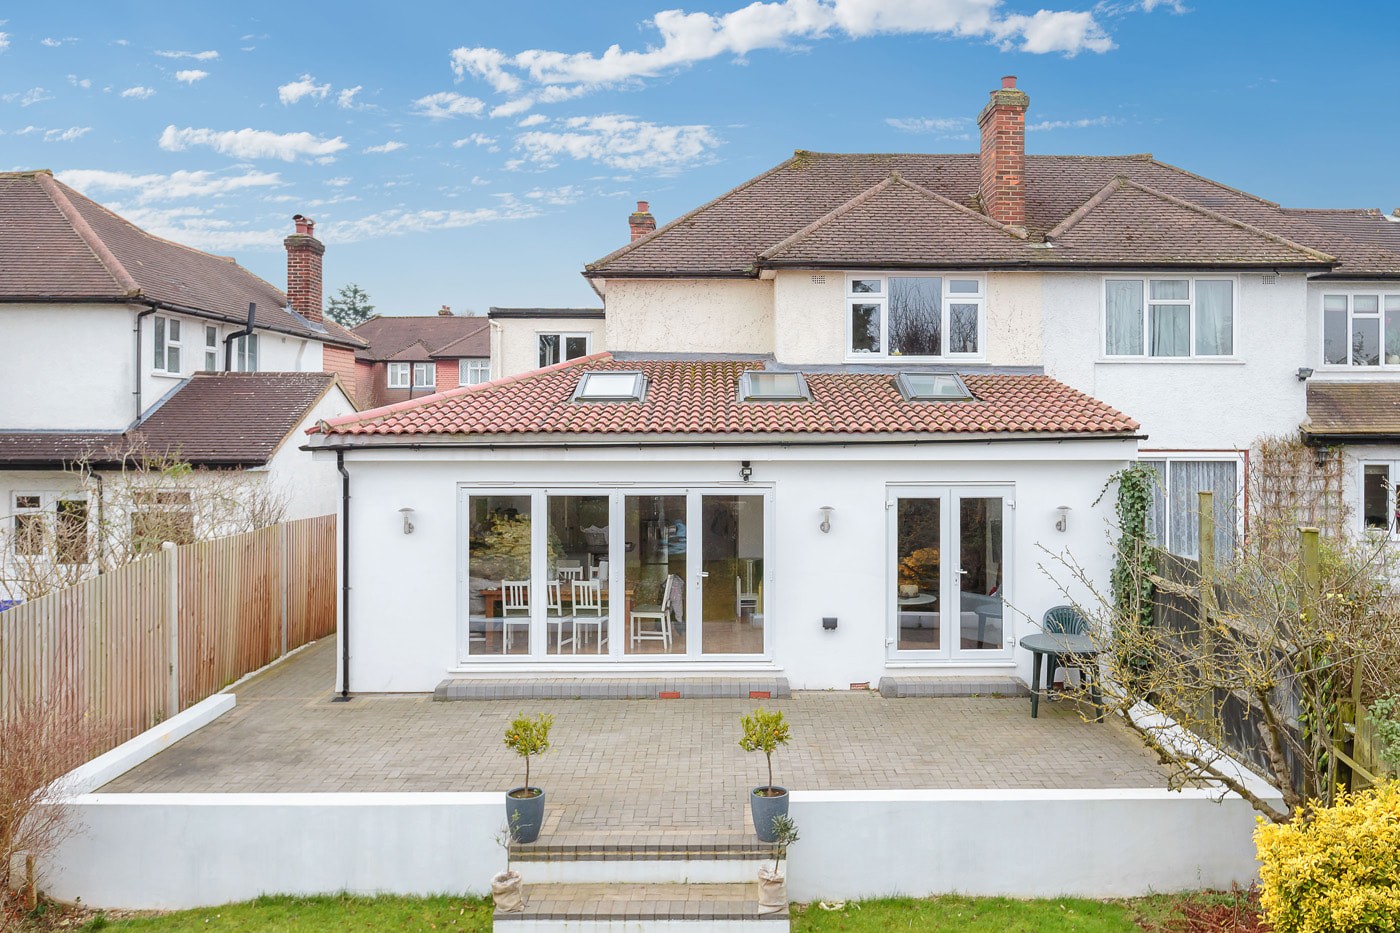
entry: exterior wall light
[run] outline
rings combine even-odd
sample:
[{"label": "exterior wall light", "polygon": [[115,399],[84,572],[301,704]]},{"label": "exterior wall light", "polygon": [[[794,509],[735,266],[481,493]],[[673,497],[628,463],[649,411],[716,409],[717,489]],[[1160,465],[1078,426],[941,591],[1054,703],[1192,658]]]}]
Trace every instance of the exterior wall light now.
[{"label": "exterior wall light", "polygon": [[828,505],[819,507],[822,518],[819,527],[820,531],[825,534],[830,533],[831,527],[831,518],[834,508]]},{"label": "exterior wall light", "polygon": [[1058,517],[1055,523],[1055,529],[1059,532],[1063,533],[1067,531],[1068,527],[1068,518],[1071,507],[1066,505],[1062,505],[1056,508]]},{"label": "exterior wall light", "polygon": [[415,513],[411,506],[398,509],[403,519],[403,534],[408,535],[413,533],[415,529],[412,519]]},{"label": "exterior wall light", "polygon": [[1296,374],[1299,382],[1304,382],[1314,375],[1314,369],[1309,367],[1299,367]]},{"label": "exterior wall light", "polygon": [[740,477],[743,482],[749,482],[753,472],[751,462],[747,460],[741,462],[740,471]]}]

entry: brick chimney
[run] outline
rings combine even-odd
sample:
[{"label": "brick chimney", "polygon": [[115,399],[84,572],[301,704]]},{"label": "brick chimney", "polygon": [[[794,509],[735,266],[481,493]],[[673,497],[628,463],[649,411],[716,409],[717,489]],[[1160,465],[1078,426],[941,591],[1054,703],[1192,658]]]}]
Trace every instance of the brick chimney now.
[{"label": "brick chimney", "polygon": [[650,212],[648,202],[639,200],[637,204],[637,208],[629,217],[629,223],[631,238],[633,242],[655,231],[656,227],[655,217]]},{"label": "brick chimney", "polygon": [[446,305],[442,305],[438,312],[438,316],[446,317],[453,316],[450,306]]},{"label": "brick chimney", "polygon": [[1013,227],[1025,228],[1024,153],[1025,115],[1029,102],[1028,96],[1016,87],[1016,76],[1005,76],[1000,89],[991,92],[990,100],[978,117],[981,138],[980,157],[980,193],[984,211],[995,220]]},{"label": "brick chimney", "polygon": [[315,221],[297,213],[294,217],[295,232],[285,238],[284,243],[287,253],[287,293],[292,309],[309,320],[322,323],[322,275],[324,244],[314,237]]}]

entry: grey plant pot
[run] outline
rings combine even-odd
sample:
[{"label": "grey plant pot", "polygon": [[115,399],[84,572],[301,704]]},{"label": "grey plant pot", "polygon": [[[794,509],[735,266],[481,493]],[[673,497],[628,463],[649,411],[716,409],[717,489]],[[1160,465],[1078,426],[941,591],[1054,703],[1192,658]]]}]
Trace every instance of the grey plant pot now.
[{"label": "grey plant pot", "polygon": [[506,814],[508,826],[512,828],[514,841],[522,843],[531,843],[537,840],[543,823],[545,811],[545,792],[540,788],[531,788],[539,792],[534,797],[517,797],[511,795],[526,788],[512,788],[506,795]]},{"label": "grey plant pot", "polygon": [[789,795],[786,788],[774,786],[774,790],[782,792],[777,796],[764,796],[759,792],[767,790],[767,784],[751,789],[749,797],[752,818],[756,833],[760,841],[771,843],[776,841],[772,828],[772,821],[775,817],[787,815],[789,807]]}]

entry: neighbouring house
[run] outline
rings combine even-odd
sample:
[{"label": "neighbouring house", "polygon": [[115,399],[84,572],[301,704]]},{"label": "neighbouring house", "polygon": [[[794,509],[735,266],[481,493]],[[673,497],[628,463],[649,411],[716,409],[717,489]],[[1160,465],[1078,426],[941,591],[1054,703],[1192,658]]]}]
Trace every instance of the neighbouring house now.
[{"label": "neighbouring house", "polygon": [[310,422],[355,411],[341,378],[354,380],[353,355],[364,342],[321,315],[321,266],[324,247],[314,236],[314,222],[299,215],[287,240],[288,286],[286,294],[228,258],[215,256],[152,235],[63,184],[44,171],[0,173],[0,410],[0,520],[8,541],[22,524],[32,545],[40,528],[70,525],[100,508],[80,477],[128,468],[140,458],[181,459],[210,470],[241,469],[283,499],[290,518],[332,511],[338,476],[303,450],[296,433]]},{"label": "neighbouring house", "polygon": [[366,343],[355,354],[359,400],[365,406],[379,406],[433,394],[438,391],[487,381],[492,378],[491,365],[492,344],[487,318],[475,315],[456,315],[445,305],[433,316],[373,316],[352,331]]},{"label": "neighbouring house", "polygon": [[505,308],[491,307],[486,315],[491,322],[490,340],[493,378],[509,376],[586,356],[603,347],[604,312],[602,308]]}]

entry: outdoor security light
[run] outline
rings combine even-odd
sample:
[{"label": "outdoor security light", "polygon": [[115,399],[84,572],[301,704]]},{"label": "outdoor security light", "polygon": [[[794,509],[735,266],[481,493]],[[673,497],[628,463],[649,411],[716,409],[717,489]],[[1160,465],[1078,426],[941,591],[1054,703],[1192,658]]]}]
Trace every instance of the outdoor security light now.
[{"label": "outdoor security light", "polygon": [[820,507],[819,510],[822,515],[822,519],[819,528],[822,533],[829,533],[831,529],[831,516],[835,509],[829,505]]},{"label": "outdoor security light", "polygon": [[410,507],[403,507],[399,511],[403,518],[403,533],[406,535],[412,534],[415,529],[412,519],[415,511]]},{"label": "outdoor security light", "polygon": [[1297,375],[1298,381],[1303,382],[1312,377],[1314,373],[1314,369],[1309,367],[1300,367],[1297,371]]},{"label": "outdoor security light", "polygon": [[1068,515],[1072,508],[1066,505],[1062,505],[1056,508],[1058,515],[1055,525],[1055,529],[1062,533],[1067,531],[1068,527]]},{"label": "outdoor security light", "polygon": [[740,474],[741,481],[749,482],[753,472],[750,460],[741,461]]}]

